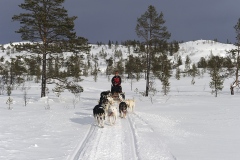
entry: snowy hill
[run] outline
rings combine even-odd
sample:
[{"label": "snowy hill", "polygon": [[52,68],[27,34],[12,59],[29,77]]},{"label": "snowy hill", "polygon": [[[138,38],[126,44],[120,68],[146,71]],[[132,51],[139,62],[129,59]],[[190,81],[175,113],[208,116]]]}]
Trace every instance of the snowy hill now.
[{"label": "snowy hill", "polygon": [[[227,55],[227,51],[231,50],[236,48],[236,46],[232,44],[226,44],[209,40],[195,40],[197,41],[192,41],[181,43],[179,44],[180,50],[176,53],[175,53],[173,57],[169,57],[174,63],[176,60],[177,56],[181,56],[181,57],[183,61],[184,62],[187,55],[191,58],[191,63],[195,63],[195,64],[199,61],[201,57],[208,58],[211,54],[216,56],[217,55],[222,57],[226,57]],[[117,46],[113,45],[110,49],[108,45],[104,45],[98,46],[99,45],[90,44],[91,48],[90,54],[99,56],[99,67],[102,72],[105,72],[106,68],[106,64],[105,59],[102,59],[99,55],[102,53],[106,53],[108,59],[111,55],[112,57],[116,51],[120,51],[122,54],[124,59],[126,59],[129,54],[134,54],[134,48],[130,46],[130,51],[127,47],[120,45]],[[6,44],[2,46],[7,50],[4,53],[1,49],[0,52],[0,57],[3,56],[6,60],[10,58],[9,57],[6,53],[7,51],[11,52],[11,48],[10,44]],[[14,52],[15,53],[10,55],[12,56],[21,55],[18,53]],[[16,43],[12,43],[15,45],[19,43],[24,43],[22,42],[14,42]]]},{"label": "snowy hill", "polygon": [[[11,106],[12,110],[8,110],[8,97],[6,94],[0,95],[0,159],[7,160],[104,160],[201,160],[239,160],[240,156],[239,147],[240,147],[239,134],[240,134],[239,101],[240,92],[238,90],[234,96],[230,95],[229,86],[233,79],[230,78],[225,80],[223,89],[219,94],[217,98],[212,95],[209,85],[210,79],[208,73],[201,77],[196,77],[194,86],[191,83],[192,77],[183,77],[178,81],[172,76],[170,80],[171,88],[169,95],[165,96],[161,93],[161,81],[155,80],[155,86],[158,91],[154,97],[143,97],[139,92],[145,90],[145,80],[133,81],[123,78],[122,87],[127,99],[135,98],[136,104],[134,112],[129,111],[126,119],[117,118],[116,124],[111,126],[106,119],[104,128],[99,128],[96,124],[92,115],[92,109],[97,103],[100,93],[110,89],[110,82],[106,76],[100,74],[95,82],[92,76],[81,78],[85,79],[80,83],[84,90],[80,97],[75,97],[67,91],[62,93],[60,97],[51,92],[53,85],[48,85],[50,92],[46,98],[39,98],[40,94],[40,83],[29,82],[24,85],[29,87],[27,91],[27,107],[24,106],[24,97],[23,86],[17,86],[12,92],[11,98],[13,99]],[[189,55],[192,61],[197,61],[202,57],[207,56],[211,53],[218,55],[225,56],[224,51],[235,47],[229,44],[215,43],[201,40],[180,44],[179,55],[184,56]],[[91,54],[98,55],[103,49],[109,57],[115,51],[114,47],[110,49],[106,46],[100,46],[92,45]],[[120,45],[117,49],[122,51],[125,58],[128,54],[128,49]],[[106,65],[104,60],[100,58],[99,62],[103,72]],[[0,56],[6,56],[5,52],[0,51]],[[45,110],[45,106],[50,106],[50,110]],[[133,53],[133,48],[129,51]]]},{"label": "snowy hill", "polygon": [[228,51],[237,47],[232,44],[226,44],[213,41],[209,40],[199,40],[195,41],[191,41],[183,43],[182,43],[178,46],[180,47],[179,51],[174,55],[177,56],[181,56],[183,61],[184,62],[187,55],[190,57],[192,63],[197,63],[200,59],[201,57],[208,58],[208,56],[212,54],[213,55],[222,57],[226,57],[227,55],[227,51]]}]

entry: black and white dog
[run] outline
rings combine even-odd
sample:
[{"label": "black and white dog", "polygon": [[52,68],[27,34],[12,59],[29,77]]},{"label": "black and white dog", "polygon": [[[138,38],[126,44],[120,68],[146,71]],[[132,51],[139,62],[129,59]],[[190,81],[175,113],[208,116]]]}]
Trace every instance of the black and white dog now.
[{"label": "black and white dog", "polygon": [[127,112],[127,105],[123,100],[121,103],[120,101],[119,108],[119,113],[121,118],[126,118]]},{"label": "black and white dog", "polygon": [[111,94],[110,90],[106,91],[101,92],[100,96],[100,100],[102,98],[106,98],[110,96],[111,96]]},{"label": "black and white dog", "polygon": [[97,122],[98,126],[102,128],[104,127],[105,115],[105,105],[102,103],[100,103],[94,107],[93,110],[93,115],[94,117]]},{"label": "black and white dog", "polygon": [[111,92],[109,91],[103,91],[105,92],[101,92],[99,102],[99,103],[103,104],[101,103],[107,104],[109,100],[109,97],[111,97]]},{"label": "black and white dog", "polygon": [[119,94],[122,98],[124,101],[125,97],[125,93],[119,93]]}]

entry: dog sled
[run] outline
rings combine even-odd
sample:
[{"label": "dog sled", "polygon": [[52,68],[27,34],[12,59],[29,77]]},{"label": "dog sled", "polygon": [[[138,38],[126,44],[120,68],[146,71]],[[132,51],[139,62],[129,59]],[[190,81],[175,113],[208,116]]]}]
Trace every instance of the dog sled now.
[{"label": "dog sled", "polygon": [[125,93],[121,92],[122,93],[114,92],[115,93],[111,94],[111,98],[112,97],[114,101],[120,102],[122,98],[123,101],[125,98]]},{"label": "dog sled", "polygon": [[125,93],[121,92],[113,92],[112,94],[112,92],[108,90],[109,91],[105,91],[101,92],[100,96],[100,100],[99,101],[104,103],[106,99],[107,101],[108,97],[111,97],[113,101],[118,102],[125,100]]},{"label": "dog sled", "polygon": [[[132,112],[133,112],[135,105],[135,100],[133,99],[125,99],[125,93],[123,92],[112,92],[109,90],[107,91],[105,91],[101,92],[100,97],[100,98],[97,105],[93,108],[93,115],[98,126],[102,128],[104,127],[104,122],[106,117],[107,117],[110,125],[116,124],[114,123],[116,122],[118,115],[122,118],[126,118],[128,111],[128,110]],[[118,111],[119,113],[119,114],[117,113]]]}]

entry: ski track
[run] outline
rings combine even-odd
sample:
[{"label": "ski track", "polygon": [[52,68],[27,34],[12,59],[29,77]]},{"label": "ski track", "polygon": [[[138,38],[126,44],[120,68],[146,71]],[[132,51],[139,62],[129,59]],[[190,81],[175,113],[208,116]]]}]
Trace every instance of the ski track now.
[{"label": "ski track", "polygon": [[92,125],[91,125],[89,130],[84,139],[78,146],[75,150],[75,151],[72,157],[68,158],[68,160],[78,160],[81,154],[83,154],[85,152],[85,148],[86,148],[88,143],[91,138],[95,133],[96,132],[95,129],[96,131],[96,126]]},{"label": "ski track", "polygon": [[[125,142],[124,146],[125,145],[123,148],[125,149],[123,151],[125,155],[124,159],[134,160],[138,160],[139,159],[139,155],[137,151],[137,147],[138,148],[136,141],[137,142],[136,138],[135,133],[132,126],[132,122],[131,122],[129,117],[130,115],[128,114],[126,119],[124,119],[123,118],[122,123],[124,127],[124,131],[123,131],[125,134]],[[125,143],[130,142],[127,144]],[[130,143],[132,144],[129,144]]]},{"label": "ski track", "polygon": [[[157,139],[153,139],[147,143],[145,141],[145,136],[151,136],[151,134],[160,134],[156,133],[151,125],[139,115],[136,113],[129,112],[126,119],[118,117],[116,123],[111,126],[108,121],[107,117],[105,123],[105,128],[100,128],[96,125],[92,125],[89,130],[84,139],[78,146],[75,150],[73,156],[69,160],[107,160],[111,159],[118,160],[146,160],[144,159],[153,160],[174,160],[176,159],[171,153],[166,146],[161,140],[161,138]],[[160,149],[156,152],[156,147]],[[156,137],[155,135],[151,137]]]},{"label": "ski track", "polygon": [[111,126],[108,121],[107,117],[105,123],[105,128],[100,128],[96,125],[92,125],[84,139],[75,150],[76,150],[73,155],[69,160],[89,160],[87,159],[96,160],[107,160],[110,158],[116,160],[137,160],[138,158],[136,154],[136,146],[132,129],[130,125],[131,125],[128,118],[122,120],[119,116],[115,124]]},{"label": "ski track", "polygon": [[[175,156],[172,154],[164,142],[162,141],[160,133],[156,132],[153,128],[147,121],[138,114],[134,112],[135,113],[130,114],[129,119],[132,129],[134,133],[135,141],[135,143],[137,147],[137,154],[139,158],[139,160],[147,160],[145,159],[152,160],[176,160]],[[150,140],[148,141],[150,142],[145,142],[146,139]],[[156,148],[158,149],[156,152]],[[155,138],[158,137],[160,138]]]}]

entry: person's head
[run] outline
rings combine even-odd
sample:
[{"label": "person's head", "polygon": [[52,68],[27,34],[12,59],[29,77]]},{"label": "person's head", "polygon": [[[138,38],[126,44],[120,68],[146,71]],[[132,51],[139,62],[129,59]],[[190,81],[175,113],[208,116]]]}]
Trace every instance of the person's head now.
[{"label": "person's head", "polygon": [[115,75],[118,76],[119,75],[118,71],[115,71]]}]

